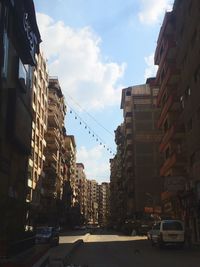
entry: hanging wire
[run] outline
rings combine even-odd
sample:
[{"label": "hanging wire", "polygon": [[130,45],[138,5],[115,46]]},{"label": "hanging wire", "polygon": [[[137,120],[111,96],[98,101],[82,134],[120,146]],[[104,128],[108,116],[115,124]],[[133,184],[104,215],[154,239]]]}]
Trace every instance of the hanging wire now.
[{"label": "hanging wire", "polygon": [[73,99],[69,94],[65,92],[67,96],[71,99],[74,104],[75,104],[83,111],[91,118],[102,128],[113,137],[114,137],[114,134],[112,133],[107,129],[100,123],[96,120],[96,118],[92,116],[89,112],[82,107],[81,106],[78,102]]},{"label": "hanging wire", "polygon": [[91,129],[87,123],[78,115],[76,111],[73,110],[75,109],[72,109],[68,103],[66,103],[70,110],[70,114],[74,113],[75,117],[75,120],[79,119],[77,120],[79,120],[79,124],[82,125],[82,124],[86,126],[84,126],[85,129],[89,129],[88,133],[91,134],[92,132],[92,137],[95,137],[96,138],[96,142],[101,142],[99,143],[100,145],[104,144],[103,147],[107,149],[108,152],[109,150],[111,154],[112,152],[114,156],[114,151],[113,153],[112,149],[105,145],[105,142],[92,130]]}]

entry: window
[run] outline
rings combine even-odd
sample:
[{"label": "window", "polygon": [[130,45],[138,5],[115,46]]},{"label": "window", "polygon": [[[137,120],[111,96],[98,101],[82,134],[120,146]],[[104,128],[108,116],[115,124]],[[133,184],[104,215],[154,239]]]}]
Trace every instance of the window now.
[{"label": "window", "polygon": [[200,64],[195,71],[194,75],[194,79],[195,83],[199,82],[200,80]]},{"label": "window", "polygon": [[181,108],[184,109],[184,99],[182,95],[180,98],[180,100]]},{"label": "window", "polygon": [[172,222],[174,221],[170,222],[164,222],[163,225],[163,230],[183,230],[183,228],[182,224],[178,222]]},{"label": "window", "polygon": [[19,66],[18,73],[18,77],[20,84],[23,89],[23,91],[25,91],[26,93],[28,78],[28,73],[27,69],[28,67],[24,65],[20,59],[19,60]]},{"label": "window", "polygon": [[131,91],[126,91],[126,96],[131,96]]},{"label": "window", "polygon": [[131,117],[132,116],[132,112],[126,112],[126,117]]},{"label": "window", "polygon": [[3,78],[7,78],[8,66],[8,58],[9,44],[9,40],[7,34],[7,32],[4,32],[3,40],[3,44],[4,48],[3,47],[4,53],[4,58],[3,62],[2,75]]},{"label": "window", "polygon": [[36,104],[36,95],[34,91],[33,96],[33,103]]},{"label": "window", "polygon": [[190,95],[191,97],[191,90],[189,86],[188,86],[185,91],[185,95],[187,99]]}]

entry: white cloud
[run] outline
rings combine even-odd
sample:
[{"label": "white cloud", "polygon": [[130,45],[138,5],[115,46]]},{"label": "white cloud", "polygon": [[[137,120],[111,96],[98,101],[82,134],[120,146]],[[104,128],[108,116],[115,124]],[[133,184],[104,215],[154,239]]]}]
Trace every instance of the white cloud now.
[{"label": "white cloud", "polygon": [[123,76],[126,65],[124,62],[120,65],[114,62],[104,61],[101,54],[100,45],[101,41],[100,37],[95,34],[90,27],[86,27],[79,29],[74,29],[66,25],[61,21],[56,22],[50,17],[44,14],[37,14],[38,23],[43,41],[42,47],[48,59],[50,75],[58,76],[62,89],[67,98],[67,94],[71,95],[76,101],[80,103],[82,107],[89,109],[98,109],[110,105],[118,104],[120,102],[121,92],[121,86],[117,85],[121,77]]},{"label": "white cloud", "polygon": [[145,70],[145,72],[144,77],[146,81],[147,78],[154,77],[155,77],[158,67],[159,66],[154,65],[154,53],[152,53],[152,54],[144,58],[146,63],[147,67]]},{"label": "white cloud", "polygon": [[98,182],[100,183],[104,181],[109,181],[110,176],[108,176],[110,171],[109,162],[109,158],[108,158],[108,162],[105,161],[105,157],[107,157],[105,149],[101,146],[100,145],[95,147],[91,149],[86,149],[86,147],[82,146],[77,152],[77,162],[79,162],[83,163],[85,167],[85,172],[88,180],[94,179]]},{"label": "white cloud", "polygon": [[163,14],[166,11],[170,11],[172,8],[172,0],[140,0],[141,2],[141,10],[138,15],[139,17],[140,22],[144,24],[152,24],[156,23]]}]

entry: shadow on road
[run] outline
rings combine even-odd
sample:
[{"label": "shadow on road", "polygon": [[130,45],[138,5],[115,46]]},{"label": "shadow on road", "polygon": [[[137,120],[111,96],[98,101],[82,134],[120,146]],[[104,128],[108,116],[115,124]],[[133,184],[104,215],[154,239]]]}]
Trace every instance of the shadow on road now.
[{"label": "shadow on road", "polygon": [[200,255],[199,251],[189,250],[186,248],[182,249],[177,247],[167,247],[163,249],[156,247],[152,247],[149,241],[142,239],[144,240],[118,241],[114,241],[110,240],[105,242],[95,242],[95,241],[83,243],[74,254],[71,255],[70,262],[77,264],[84,264],[90,267],[94,267],[98,266],[105,267],[131,267],[135,266],[146,267],[163,267],[174,266],[179,267],[198,266],[200,261]]}]

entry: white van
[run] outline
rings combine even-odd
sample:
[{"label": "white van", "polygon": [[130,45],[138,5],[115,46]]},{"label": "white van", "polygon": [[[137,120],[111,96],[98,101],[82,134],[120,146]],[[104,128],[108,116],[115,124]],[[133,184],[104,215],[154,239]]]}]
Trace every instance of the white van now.
[{"label": "white van", "polygon": [[185,233],[184,224],[182,221],[178,220],[163,220],[153,226],[152,230],[150,232],[150,238],[152,245],[158,244],[161,248],[164,245],[170,244],[181,245],[181,246],[184,245],[185,239]]}]

